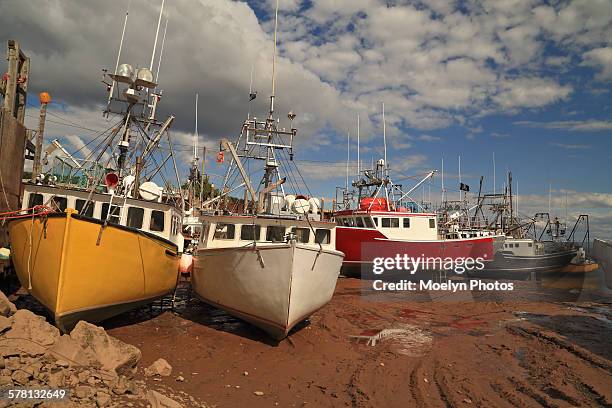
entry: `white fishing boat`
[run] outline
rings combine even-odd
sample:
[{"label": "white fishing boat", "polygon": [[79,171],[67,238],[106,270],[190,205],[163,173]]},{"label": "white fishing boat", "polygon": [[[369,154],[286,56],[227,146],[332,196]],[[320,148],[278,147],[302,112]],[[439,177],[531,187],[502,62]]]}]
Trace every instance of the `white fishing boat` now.
[{"label": "white fishing boat", "polygon": [[[330,301],[334,291],[344,255],[335,249],[335,223],[322,221],[322,208],[320,199],[299,194],[300,183],[295,177],[299,170],[293,161],[293,142],[298,130],[293,127],[294,114],[289,112],[290,130],[281,129],[274,115],[275,86],[273,69],[269,114],[264,121],[250,116],[244,123],[236,144],[222,139],[218,161],[227,151],[231,156],[231,163],[226,174],[221,195],[202,204],[204,208],[215,203],[215,215],[202,215],[202,230],[196,254],[191,285],[198,298],[263,329],[274,339],[284,339],[292,328]],[[262,168],[249,162],[263,162],[263,170],[250,173],[248,169]],[[262,177],[256,191],[251,181],[255,177]],[[229,196],[233,193],[241,194],[240,188],[244,194],[241,199]],[[295,190],[295,194],[288,194],[289,185]]]}]

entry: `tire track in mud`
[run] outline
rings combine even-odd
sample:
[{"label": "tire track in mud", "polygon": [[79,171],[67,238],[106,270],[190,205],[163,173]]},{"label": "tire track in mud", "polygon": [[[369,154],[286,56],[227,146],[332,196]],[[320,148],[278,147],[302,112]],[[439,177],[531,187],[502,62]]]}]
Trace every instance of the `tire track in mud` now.
[{"label": "tire track in mud", "polygon": [[597,367],[609,372],[612,372],[612,364],[606,360],[595,355],[579,346],[568,342],[559,336],[541,331],[537,331],[523,326],[508,326],[507,328],[510,333],[521,336],[525,338],[531,338],[564,349],[582,360],[584,360]]},{"label": "tire track in mud", "polygon": [[[522,326],[507,326],[508,332],[536,344],[536,346],[530,345],[529,352],[534,356],[531,362],[524,362],[520,364],[535,383],[541,382],[539,390],[513,377],[512,382],[516,385],[518,390],[533,398],[539,404],[553,405],[558,402],[570,406],[610,406],[610,401],[602,393],[597,390],[597,383],[602,382],[598,386],[609,387],[611,374],[609,361],[577,345],[571,343],[555,333],[545,332],[521,325]],[[534,362],[546,361],[550,359],[545,371],[538,362],[534,367]],[[556,353],[560,350],[567,352],[567,357],[571,356],[569,361]],[[587,384],[584,380],[586,375],[595,379],[592,384]],[[578,361],[572,363],[571,358]],[[556,355],[556,359],[549,358]],[[602,376],[602,370],[606,373]]]}]

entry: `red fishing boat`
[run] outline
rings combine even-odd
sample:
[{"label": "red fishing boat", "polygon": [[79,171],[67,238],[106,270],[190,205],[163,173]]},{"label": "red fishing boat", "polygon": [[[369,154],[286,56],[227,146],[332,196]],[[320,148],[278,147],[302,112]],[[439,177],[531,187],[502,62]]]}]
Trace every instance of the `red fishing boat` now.
[{"label": "red fishing boat", "polygon": [[336,248],[345,254],[344,262],[345,272],[354,267],[371,264],[378,258],[393,258],[406,256],[414,260],[422,259],[417,270],[442,270],[441,264],[447,263],[462,264],[468,259],[484,263],[494,260],[495,253],[503,244],[504,236],[496,235],[493,231],[481,230],[466,231],[447,224],[439,226],[439,214],[427,211],[410,198],[410,194],[423,183],[435,174],[434,170],[407,192],[403,193],[400,186],[391,182],[384,161],[380,159],[375,170],[364,170],[362,177],[352,185],[358,189],[357,197],[358,207],[350,209],[350,194],[345,193],[341,208],[333,213],[337,225],[336,234]]}]

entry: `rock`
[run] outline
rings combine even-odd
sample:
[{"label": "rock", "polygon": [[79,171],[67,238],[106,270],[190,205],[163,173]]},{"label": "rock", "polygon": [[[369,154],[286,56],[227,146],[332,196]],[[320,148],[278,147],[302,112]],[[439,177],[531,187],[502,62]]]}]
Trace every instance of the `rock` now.
[{"label": "rock", "polygon": [[180,376],[177,376],[175,380],[179,382],[184,382],[185,380],[185,378],[184,377],[179,375]]},{"label": "rock", "polygon": [[10,370],[13,371],[19,369],[21,366],[21,362],[19,357],[9,357],[9,358],[5,360],[5,367]]},{"label": "rock", "polygon": [[264,394],[264,392],[260,391],[255,391],[254,394],[258,396],[263,396]]},{"label": "rock", "polygon": [[2,333],[10,329],[12,325],[12,320],[4,316],[0,315],[0,333]]},{"label": "rock", "polygon": [[90,372],[89,370],[85,370],[83,371],[78,373],[77,376],[78,378],[80,383],[85,383],[88,379],[90,376]]},{"label": "rock", "polygon": [[59,366],[67,367],[71,365],[86,366],[96,369],[101,368],[101,364],[98,360],[95,353],[89,349],[82,348],[79,342],[68,335],[62,335],[48,351],[47,355],[51,356],[57,359],[56,364]]},{"label": "rock", "polygon": [[112,387],[113,393],[120,395],[128,393],[131,394],[137,394],[137,388],[134,382],[131,381],[125,377],[121,375],[118,379],[116,384]]},{"label": "rock", "polygon": [[22,354],[33,355],[40,355],[44,354],[47,348],[55,343],[59,336],[59,330],[55,327],[46,322],[42,316],[38,316],[26,309],[20,309],[13,314],[10,318],[12,328],[3,334],[4,338],[0,345],[0,354],[5,356],[13,354],[17,351]]},{"label": "rock", "polygon": [[248,371],[244,371],[243,375],[246,376],[250,375],[249,374]]},{"label": "rock", "polygon": [[65,373],[63,371],[59,371],[54,373],[49,373],[47,377],[47,382],[50,388],[59,388],[63,386],[64,384],[65,377]]},{"label": "rock", "polygon": [[74,394],[77,398],[82,399],[87,399],[94,395],[94,391],[91,386],[82,385],[78,385],[74,390]]},{"label": "rock", "polygon": [[102,391],[97,391],[95,401],[97,406],[100,407],[105,407],[110,404],[111,400],[111,395]]},{"label": "rock", "polygon": [[10,375],[1,375],[0,378],[0,386],[8,385],[11,386],[13,385],[13,381]]},{"label": "rock", "polygon": [[8,299],[4,293],[0,291],[0,315],[7,317],[13,315],[17,310],[16,306]]},{"label": "rock", "polygon": [[144,370],[144,374],[148,377],[156,375],[165,376],[170,376],[172,371],[172,367],[164,358],[160,358]]},{"label": "rock", "polygon": [[164,395],[158,392],[153,390],[149,390],[146,395],[147,400],[151,404],[151,408],[182,408],[183,406],[179,403]]},{"label": "rock", "polygon": [[104,329],[80,320],[70,334],[71,338],[79,343],[80,347],[93,353],[101,368],[107,371],[113,371],[121,375],[133,375],[140,360],[141,356],[140,350],[134,346],[125,343],[107,334]]},{"label": "rock", "polygon": [[14,382],[21,385],[26,385],[29,381],[32,376],[30,374],[23,370],[18,370],[14,371],[11,377]]}]

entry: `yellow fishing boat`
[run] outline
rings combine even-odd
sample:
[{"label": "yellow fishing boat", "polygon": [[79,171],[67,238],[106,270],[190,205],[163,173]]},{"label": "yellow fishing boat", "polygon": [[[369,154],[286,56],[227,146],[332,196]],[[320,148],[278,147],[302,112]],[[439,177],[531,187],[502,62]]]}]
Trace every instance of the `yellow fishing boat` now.
[{"label": "yellow fishing boat", "polygon": [[113,221],[106,223],[109,199],[105,194],[94,194],[90,204],[83,215],[74,209],[84,205],[88,192],[55,187],[27,184],[24,193],[24,208],[31,208],[39,203],[54,207],[59,211],[11,220],[9,226],[13,263],[21,284],[52,314],[58,327],[67,332],[80,320],[97,322],[152,301],[173,292],[178,276],[180,233],[180,211],[170,204],[114,197],[111,209]]},{"label": "yellow fishing boat", "polygon": [[[178,281],[179,263],[184,241],[182,234],[183,196],[179,189],[180,181],[169,129],[174,119],[171,115],[163,122],[156,119],[156,108],[162,94],[149,67],[135,69],[129,64],[119,64],[122,49],[120,45],[115,71],[104,70],[107,89],[106,124],[113,123],[105,130],[97,133],[82,147],[72,154],[56,139],[52,140],[42,155],[44,112],[41,107],[41,121],[31,181],[25,183],[21,209],[9,222],[12,261],[21,284],[50,312],[59,328],[67,332],[80,320],[98,322],[173,292]],[[48,94],[41,94],[41,106],[51,101]],[[172,172],[176,179],[176,187],[168,180]],[[84,157],[73,156],[80,152]]]}]

